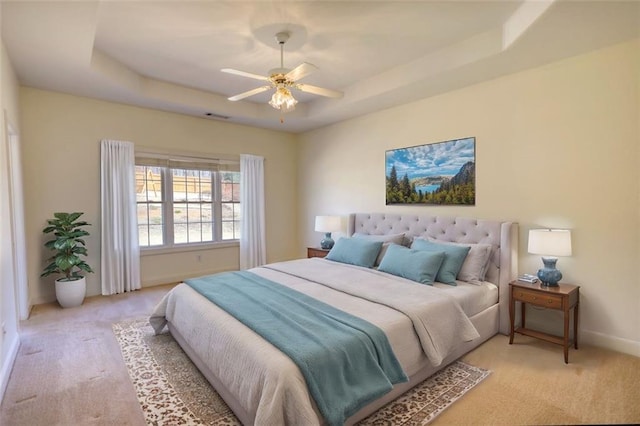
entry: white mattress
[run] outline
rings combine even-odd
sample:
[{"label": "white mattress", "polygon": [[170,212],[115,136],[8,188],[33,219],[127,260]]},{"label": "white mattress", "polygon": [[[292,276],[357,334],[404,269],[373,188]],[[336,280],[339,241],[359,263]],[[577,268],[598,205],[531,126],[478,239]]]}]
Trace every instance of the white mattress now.
[{"label": "white mattress", "polygon": [[435,283],[434,286],[445,291],[449,294],[456,298],[467,316],[471,317],[497,303],[499,296],[499,289],[495,284],[488,282],[483,282],[482,285],[475,285],[460,281],[456,281],[457,286],[453,286],[439,283]]}]

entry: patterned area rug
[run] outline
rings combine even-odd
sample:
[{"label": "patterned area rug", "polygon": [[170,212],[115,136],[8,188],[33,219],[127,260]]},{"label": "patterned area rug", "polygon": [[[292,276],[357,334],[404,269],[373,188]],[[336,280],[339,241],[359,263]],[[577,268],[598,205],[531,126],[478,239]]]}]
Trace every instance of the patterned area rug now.
[{"label": "patterned area rug", "polygon": [[[156,336],[146,318],[113,324],[113,329],[121,348],[122,354],[148,425],[241,425],[234,414],[193,364],[168,332]],[[490,374],[488,371],[457,361],[363,420],[358,425],[390,424],[397,425],[425,425]]]}]

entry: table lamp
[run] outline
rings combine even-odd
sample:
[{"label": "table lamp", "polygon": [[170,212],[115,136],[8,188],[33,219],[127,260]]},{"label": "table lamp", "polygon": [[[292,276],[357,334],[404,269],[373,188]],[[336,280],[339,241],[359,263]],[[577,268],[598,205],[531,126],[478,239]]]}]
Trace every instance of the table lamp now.
[{"label": "table lamp", "polygon": [[558,286],[558,282],[562,279],[562,273],[556,268],[557,256],[571,256],[572,252],[570,230],[556,229],[533,229],[529,231],[528,246],[528,252],[532,254],[541,254],[544,267],[538,270],[537,275],[544,286]]},{"label": "table lamp", "polygon": [[321,240],[320,245],[322,249],[330,249],[334,246],[334,241],[331,237],[331,232],[336,232],[342,230],[341,217],[339,216],[316,216],[315,221],[315,231],[325,233],[325,237]]}]

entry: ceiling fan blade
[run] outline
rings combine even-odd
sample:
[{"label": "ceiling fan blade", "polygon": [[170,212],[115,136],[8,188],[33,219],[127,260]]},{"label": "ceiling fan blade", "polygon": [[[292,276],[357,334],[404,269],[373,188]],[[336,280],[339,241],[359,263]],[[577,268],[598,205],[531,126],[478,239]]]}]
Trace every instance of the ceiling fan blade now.
[{"label": "ceiling fan blade", "polygon": [[271,86],[264,86],[257,88],[228,98],[228,100],[233,101],[237,101],[253,95],[261,93],[271,88]]},{"label": "ceiling fan blade", "polygon": [[268,77],[260,75],[242,71],[228,68],[224,68],[226,69],[221,69],[221,71],[227,73],[236,75],[255,79],[265,81],[269,80],[268,79]]},{"label": "ceiling fan blade", "polygon": [[333,90],[306,84],[298,84],[294,87],[304,92],[310,93],[322,96],[334,98],[339,98],[343,97],[343,92]]},{"label": "ceiling fan blade", "polygon": [[284,76],[288,79],[294,82],[319,69],[315,65],[308,63],[304,62],[289,72]]}]

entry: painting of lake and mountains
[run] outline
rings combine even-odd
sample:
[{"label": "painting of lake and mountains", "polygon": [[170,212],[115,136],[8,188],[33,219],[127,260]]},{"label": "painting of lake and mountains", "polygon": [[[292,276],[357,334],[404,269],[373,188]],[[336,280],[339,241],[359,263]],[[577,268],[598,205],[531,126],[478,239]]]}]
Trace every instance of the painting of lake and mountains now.
[{"label": "painting of lake and mountains", "polygon": [[475,205],[475,137],[454,140],[386,151],[385,167],[386,171],[386,204],[465,205]]}]

